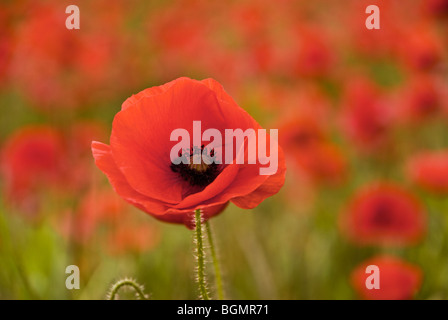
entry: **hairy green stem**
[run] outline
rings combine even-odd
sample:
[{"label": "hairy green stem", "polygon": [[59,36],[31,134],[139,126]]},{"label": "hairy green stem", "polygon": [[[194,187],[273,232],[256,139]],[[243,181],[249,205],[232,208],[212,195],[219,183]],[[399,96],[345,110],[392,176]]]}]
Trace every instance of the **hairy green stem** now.
[{"label": "hairy green stem", "polygon": [[214,239],[212,229],[210,224],[208,220],[205,225],[206,225],[206,229],[208,240],[209,240],[210,250],[212,257],[215,275],[216,287],[218,297],[219,301],[224,299],[224,293],[221,273],[219,261],[217,253],[215,247],[214,243]]},{"label": "hairy green stem", "polygon": [[132,287],[135,291],[138,297],[142,300],[146,300],[147,298],[148,297],[144,294],[142,286],[133,280],[129,279],[122,279],[124,280],[120,280],[114,284],[111,288],[107,298],[109,300],[115,300],[115,298],[119,290],[123,287],[127,286]]},{"label": "hairy green stem", "polygon": [[205,274],[205,254],[203,246],[202,221],[201,211],[199,209],[195,211],[195,236],[197,265],[197,280],[199,288],[200,298],[204,300],[210,300],[207,289]]}]

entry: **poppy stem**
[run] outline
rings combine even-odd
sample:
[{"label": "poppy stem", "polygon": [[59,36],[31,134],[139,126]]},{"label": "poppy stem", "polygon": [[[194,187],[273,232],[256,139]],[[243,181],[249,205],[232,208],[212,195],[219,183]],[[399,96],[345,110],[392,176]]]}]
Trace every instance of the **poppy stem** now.
[{"label": "poppy stem", "polygon": [[210,300],[209,295],[207,289],[205,274],[205,252],[203,246],[203,240],[202,217],[201,212],[199,209],[195,211],[195,240],[196,246],[197,270],[197,280],[199,288],[200,298],[204,300]]},{"label": "poppy stem", "polygon": [[221,273],[219,261],[217,253],[215,247],[214,243],[214,239],[212,229],[210,224],[208,220],[205,225],[210,247],[214,269],[215,275],[216,286],[218,298],[218,300],[223,300],[224,298],[224,293]]},{"label": "poppy stem", "polygon": [[114,284],[113,284],[107,297],[107,300],[115,300],[117,294],[120,289],[127,286],[133,288],[136,293],[137,298],[141,299],[142,300],[147,300],[148,298],[144,293],[143,288],[144,287],[138,284],[138,283],[131,279],[122,279],[124,280],[120,280]]}]

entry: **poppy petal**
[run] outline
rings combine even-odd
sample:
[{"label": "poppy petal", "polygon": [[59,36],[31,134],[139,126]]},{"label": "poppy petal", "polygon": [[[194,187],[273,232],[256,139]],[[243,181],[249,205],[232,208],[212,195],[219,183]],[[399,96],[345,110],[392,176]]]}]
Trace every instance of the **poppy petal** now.
[{"label": "poppy petal", "polygon": [[153,200],[135,191],[129,184],[124,176],[117,167],[112,156],[110,146],[99,142],[94,141],[92,144],[92,150],[96,165],[105,173],[117,194],[133,205],[148,213],[157,214],[163,214],[168,208],[159,201]]}]

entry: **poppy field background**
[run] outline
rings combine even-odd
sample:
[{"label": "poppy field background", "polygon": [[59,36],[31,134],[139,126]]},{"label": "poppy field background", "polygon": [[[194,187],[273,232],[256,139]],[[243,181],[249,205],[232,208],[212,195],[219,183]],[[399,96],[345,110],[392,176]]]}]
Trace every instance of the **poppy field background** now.
[{"label": "poppy field background", "polygon": [[[109,141],[113,118],[128,97],[150,87],[160,85],[180,77],[217,80],[234,100],[264,128],[279,130],[279,141],[287,162],[286,182],[280,192],[249,211],[231,205],[210,221],[214,229],[227,299],[448,299],[448,0],[390,0],[238,1],[101,1],[35,1],[21,0],[0,2],[0,103],[3,113],[0,119],[0,299],[103,299],[112,283],[127,276],[138,280],[152,299],[196,299],[198,295],[195,283],[192,232],[184,226],[161,222],[131,206],[116,195],[103,173],[95,165],[91,150],[91,141]],[[381,271],[381,291],[365,290],[365,266],[369,264],[377,264]],[[373,4],[380,8],[381,30],[369,30],[365,27],[366,7]],[[74,264],[80,268],[81,289],[67,290],[65,268]],[[67,30],[65,7],[74,4],[80,8],[80,30]],[[120,293],[120,298],[134,298],[131,292]],[[209,263],[210,284],[213,273]]]}]

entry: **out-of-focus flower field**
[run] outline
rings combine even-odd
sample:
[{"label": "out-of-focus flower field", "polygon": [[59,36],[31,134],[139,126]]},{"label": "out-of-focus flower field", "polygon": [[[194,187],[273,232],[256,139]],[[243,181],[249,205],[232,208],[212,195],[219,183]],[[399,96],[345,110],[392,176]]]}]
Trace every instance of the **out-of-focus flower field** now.
[{"label": "out-of-focus flower field", "polygon": [[[287,164],[286,182],[280,192],[250,211],[232,205],[212,220],[228,299],[448,299],[448,0],[408,0],[220,1],[198,0],[166,1],[101,0],[45,1],[12,0],[0,2],[0,108],[0,299],[103,299],[111,283],[126,276],[135,278],[153,299],[196,299],[192,233],[187,227],[161,222],[131,206],[117,196],[104,174],[95,165],[91,149],[91,141],[109,141],[113,118],[128,96],[183,76],[198,79],[212,78],[220,82],[233,99],[265,128],[277,128]],[[381,290],[365,289],[365,267],[374,264],[381,269]],[[367,5],[380,6],[381,30],[368,30],[365,26]],[[82,282],[79,290],[68,290],[65,285],[67,265],[78,265]],[[80,8],[80,30],[67,30],[65,7],[73,4]],[[124,293],[121,298],[133,297]]]}]

